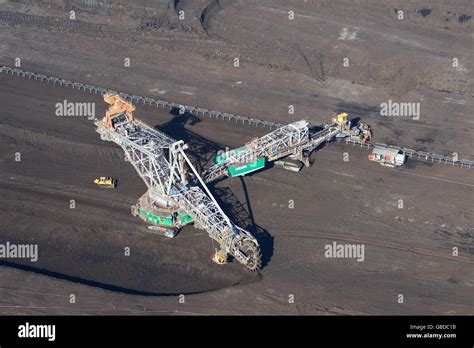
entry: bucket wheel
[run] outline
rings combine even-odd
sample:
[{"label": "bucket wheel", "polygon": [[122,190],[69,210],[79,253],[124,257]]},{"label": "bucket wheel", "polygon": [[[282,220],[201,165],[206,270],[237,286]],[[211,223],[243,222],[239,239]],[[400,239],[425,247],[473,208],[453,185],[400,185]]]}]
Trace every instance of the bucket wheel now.
[{"label": "bucket wheel", "polygon": [[[237,241],[234,246],[239,251],[234,254],[234,257],[252,271],[258,271],[261,267],[261,252],[259,247],[256,241],[252,238],[245,238],[245,239]],[[242,259],[241,254],[243,257]]]}]

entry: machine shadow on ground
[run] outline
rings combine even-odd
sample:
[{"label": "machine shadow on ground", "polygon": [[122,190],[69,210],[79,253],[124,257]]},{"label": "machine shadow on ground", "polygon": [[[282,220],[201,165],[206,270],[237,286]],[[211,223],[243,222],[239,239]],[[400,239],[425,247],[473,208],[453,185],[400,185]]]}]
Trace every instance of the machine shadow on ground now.
[{"label": "machine shadow on ground", "polygon": [[242,204],[229,187],[214,187],[211,183],[210,187],[215,194],[216,199],[223,209],[236,224],[250,232],[258,241],[262,255],[262,268],[266,266],[270,261],[274,251],[274,238],[263,228],[255,223],[250,201],[244,178],[239,177],[245,197],[246,204]]},{"label": "machine shadow on ground", "polygon": [[[225,212],[234,223],[248,231],[258,240],[262,254],[262,267],[265,267],[269,262],[273,254],[274,248],[274,238],[263,228],[255,223],[246,184],[244,178],[240,177],[240,181],[245,197],[245,205],[239,200],[232,191],[230,187],[217,187],[215,182],[207,185],[215,196],[215,198]],[[187,152],[189,156],[199,173],[203,172],[207,166],[211,164],[214,154],[219,150],[224,148],[224,146],[211,141],[186,128],[186,125],[193,125],[197,123],[202,122],[200,118],[188,113],[180,114],[178,109],[174,109],[170,112],[174,117],[168,122],[154,127],[178,140],[182,140],[190,146]]]},{"label": "machine shadow on ground", "polygon": [[178,109],[173,109],[169,112],[174,116],[169,122],[155,126],[154,128],[167,134],[178,141],[179,140],[183,140],[190,148],[186,151],[191,155],[190,159],[198,171],[198,172],[202,173],[207,165],[208,165],[217,151],[224,147],[219,144],[215,143],[205,138],[186,128],[186,125],[193,125],[202,122],[201,119],[189,113],[180,114]]},{"label": "machine shadow on ground", "polygon": [[154,297],[173,296],[178,296],[182,294],[186,295],[190,295],[214,291],[219,288],[198,292],[189,292],[185,293],[181,292],[172,293],[168,292],[155,292],[139,290],[101,282],[70,275],[63,273],[48,270],[18,263],[6,261],[0,261],[0,267],[5,267],[33,273],[46,276],[60,280],[63,280],[79,284],[101,289],[109,291],[131,295]]}]

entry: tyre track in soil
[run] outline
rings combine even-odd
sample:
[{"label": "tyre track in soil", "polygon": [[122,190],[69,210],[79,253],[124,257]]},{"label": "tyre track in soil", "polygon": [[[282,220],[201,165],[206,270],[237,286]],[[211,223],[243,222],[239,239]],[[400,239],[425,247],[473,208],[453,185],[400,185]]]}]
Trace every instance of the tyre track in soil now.
[{"label": "tyre track in soil", "polygon": [[[75,34],[82,35],[99,32],[105,38],[109,35],[117,35],[117,37],[122,39],[131,35],[137,38],[156,42],[169,43],[172,45],[162,45],[162,48],[172,51],[176,51],[176,49],[186,50],[194,52],[198,52],[204,56],[210,56],[212,51],[220,51],[221,57],[230,57],[238,52],[240,56],[251,55],[258,58],[258,54],[266,54],[269,58],[277,56],[281,58],[287,58],[288,52],[276,48],[266,47],[245,47],[245,45],[234,43],[235,44],[209,39],[205,39],[199,36],[192,38],[175,35],[166,36],[161,33],[159,35],[152,32],[145,33],[135,32],[108,25],[98,25],[86,22],[81,22],[65,20],[58,17],[46,17],[30,15],[22,15],[15,13],[0,11],[0,20],[9,26],[20,23],[43,30],[60,32],[67,30]],[[269,64],[259,63],[259,65],[267,66]],[[68,56],[78,58],[75,54]],[[61,27],[54,26],[59,23]],[[226,49],[228,52],[221,52]],[[44,27],[54,25],[48,28]]]},{"label": "tyre track in soil", "polygon": [[97,145],[93,145],[85,142],[74,141],[67,139],[33,130],[26,129],[16,126],[5,124],[0,121],[0,137],[5,138],[11,141],[17,141],[16,145],[25,145],[36,150],[45,151],[49,151],[65,155],[76,156],[83,158],[90,157],[91,153],[100,159],[106,161],[106,160],[117,163],[124,157],[119,155],[119,150],[106,144],[98,148]]},{"label": "tyre track in soil", "polygon": [[[386,245],[386,246],[396,250],[400,250],[406,252],[407,250],[399,245],[384,241],[383,243],[378,243],[382,246]],[[291,237],[291,230],[275,230],[275,236],[278,237],[279,235],[285,237]],[[264,274],[270,274],[279,266],[272,266],[266,271],[264,271]],[[339,235],[335,234],[325,234],[324,236],[319,238],[335,238]],[[301,234],[301,238],[306,238],[310,237],[308,233],[303,231]],[[426,250],[417,250],[416,248],[415,252],[420,252],[426,254]],[[286,250],[287,255],[291,254],[291,250]],[[340,236],[338,237],[342,240],[346,240],[348,239]],[[295,263],[288,259],[291,267],[291,265]],[[371,244],[364,239],[358,239],[364,241],[368,244]],[[309,303],[308,306],[314,306],[314,304]],[[290,185],[288,187],[290,188],[294,185]],[[435,254],[434,257],[438,257]],[[261,179],[264,180],[266,179]],[[319,307],[322,308],[324,307]]]},{"label": "tyre track in soil", "polygon": [[365,238],[361,238],[353,234],[325,233],[317,233],[297,231],[272,229],[272,234],[276,236],[283,236],[287,238],[294,238],[317,239],[332,240],[349,242],[353,242],[359,244],[371,245],[379,247],[403,251],[431,257],[453,261],[461,261],[470,264],[474,264],[474,257],[470,257],[461,255],[457,256],[452,256],[452,252],[451,248],[443,252],[430,249],[426,249],[416,246],[404,246],[391,240],[379,236],[376,241]]},{"label": "tyre track in soil", "polygon": [[[360,105],[347,104],[342,103],[340,99],[327,97],[323,98],[315,97],[309,100],[304,96],[295,94],[291,99],[310,107],[314,108],[321,108],[325,110],[334,109],[335,105],[340,105],[344,104],[344,110],[349,112],[353,115],[358,116],[362,116],[373,121],[380,127],[387,126],[380,122],[376,108],[372,107],[364,107],[365,112],[361,115],[362,106]],[[271,94],[263,93],[259,90],[255,90],[255,95],[265,98],[274,102],[281,102],[284,92],[273,91]],[[208,84],[206,87],[216,93],[224,90],[227,92],[234,92],[236,90],[224,84],[219,83],[215,84],[215,88],[210,88]],[[172,79],[172,83],[176,83],[181,80]],[[165,80],[171,81],[168,75]],[[429,127],[435,127],[435,125],[429,125]],[[392,132],[391,128],[388,129]],[[319,118],[317,121],[321,121]]]},{"label": "tyre track in soil", "polygon": [[[212,263],[209,258],[209,237],[204,233],[191,235],[192,228],[180,234],[181,238],[165,240],[156,245],[157,237],[147,232],[145,225],[130,215],[129,204],[137,194],[133,187],[141,187],[140,180],[129,164],[123,163],[122,149],[97,140],[98,136],[89,123],[77,119],[77,127],[71,127],[76,121],[54,122],[58,119],[54,114],[42,113],[45,108],[37,103],[35,113],[23,112],[17,121],[11,112],[21,112],[22,108],[41,100],[43,95],[64,95],[68,98],[74,91],[63,89],[43,89],[36,94],[22,93],[16,95],[15,91],[22,88],[10,88],[2,85],[0,95],[8,117],[3,117],[0,126],[0,139],[15,139],[16,145],[1,148],[0,157],[9,158],[13,149],[22,153],[22,162],[16,163],[11,160],[2,160],[2,167],[9,169],[0,176],[0,191],[4,199],[13,199],[5,202],[7,207],[14,208],[13,212],[26,220],[24,225],[28,226],[36,222],[46,227],[48,223],[60,224],[73,219],[71,223],[65,225],[62,238],[73,245],[81,246],[74,234],[81,238],[94,235],[92,228],[99,232],[104,231],[103,240],[116,239],[110,246],[103,246],[106,254],[123,245],[139,245],[140,251],[136,250],[134,262],[143,263],[153,276],[147,284],[146,278],[137,280],[143,270],[136,270],[131,275],[129,265],[121,265],[114,260],[108,264],[97,263],[97,269],[105,273],[113,291],[142,291],[156,293],[192,293],[220,289],[235,285],[258,281],[258,275],[250,274],[234,263],[225,269]],[[119,188],[113,192],[104,192],[77,185],[76,180],[94,166],[125,167],[122,180],[132,182],[132,196],[128,195],[131,188]],[[68,260],[62,265],[59,277],[63,277],[74,282],[78,276],[77,282],[107,288],[107,284],[95,284],[102,277],[89,269],[73,270],[67,274],[67,267],[72,267],[71,257],[79,257],[75,249],[75,254],[62,256]],[[19,229],[13,233],[17,225],[9,224],[7,231],[3,229],[2,237],[29,238],[27,232]],[[58,240],[52,244],[38,235],[45,250],[63,253],[67,250],[55,250]],[[87,255],[101,258],[100,244],[88,246]],[[55,268],[46,262],[47,268],[37,272],[55,277]],[[78,205],[73,214],[68,207],[70,198],[75,198]],[[155,242],[143,245],[144,235]],[[179,254],[188,249],[185,257],[173,256],[173,251]],[[28,96],[29,103],[22,102],[22,96]],[[22,123],[34,129],[21,129]],[[121,272],[114,271],[114,264],[120,268]],[[39,115],[32,122],[28,122],[29,118]],[[15,105],[14,111],[9,110],[9,105]],[[162,278],[163,286],[155,282]],[[32,83],[16,81],[21,85]],[[60,210],[55,214],[51,210],[56,208]],[[1,214],[9,214],[2,209]],[[91,278],[83,278],[90,273]],[[35,177],[39,171],[41,177]],[[130,234],[130,229],[137,233]]]}]

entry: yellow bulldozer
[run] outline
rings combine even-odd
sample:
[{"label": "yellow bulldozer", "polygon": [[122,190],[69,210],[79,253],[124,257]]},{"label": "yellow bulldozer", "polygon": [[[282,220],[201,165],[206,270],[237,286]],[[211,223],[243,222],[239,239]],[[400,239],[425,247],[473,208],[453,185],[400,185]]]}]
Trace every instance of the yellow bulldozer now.
[{"label": "yellow bulldozer", "polygon": [[94,181],[95,184],[102,188],[113,188],[115,189],[117,185],[117,179],[116,179],[112,177],[98,177],[100,178],[96,178]]}]

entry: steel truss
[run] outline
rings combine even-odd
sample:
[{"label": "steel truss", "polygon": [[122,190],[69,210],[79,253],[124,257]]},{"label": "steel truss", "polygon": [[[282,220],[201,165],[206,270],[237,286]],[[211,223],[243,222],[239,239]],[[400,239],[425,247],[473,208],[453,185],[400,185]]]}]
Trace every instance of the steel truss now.
[{"label": "steel truss", "polygon": [[148,187],[148,193],[151,203],[160,207],[177,208],[193,216],[195,226],[206,231],[212,239],[219,243],[220,255],[224,252],[233,256],[240,262],[252,270],[259,269],[261,257],[258,242],[250,233],[232,223],[217,203],[212,194],[185,153],[187,146],[183,141],[176,141],[165,134],[146,125],[142,122],[134,119],[131,113],[123,112],[104,119],[95,121],[96,131],[101,135],[101,139],[114,142],[123,148],[126,154],[126,158],[133,166]]},{"label": "steel truss", "polygon": [[208,168],[203,174],[205,181],[210,182],[227,175],[227,169],[229,165],[240,163],[250,163],[255,161],[259,158],[264,157],[268,160],[273,161],[291,155],[309,166],[307,158],[312,151],[322,143],[330,140],[337,135],[343,133],[348,136],[350,131],[345,132],[343,124],[326,125],[322,125],[322,130],[313,134],[310,134],[307,121],[302,120],[281,127],[267,134],[248,143],[237,151],[231,151],[225,154],[223,161]]}]

